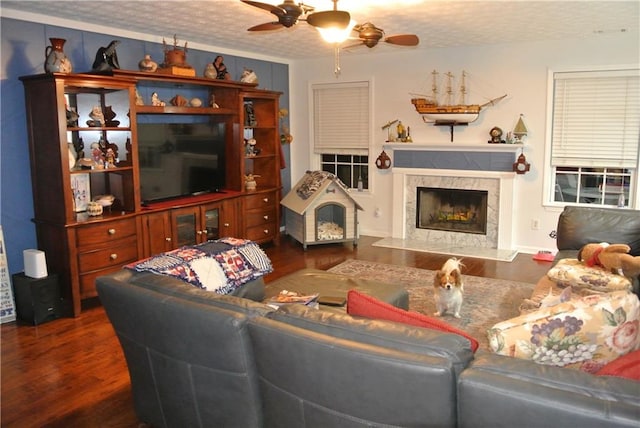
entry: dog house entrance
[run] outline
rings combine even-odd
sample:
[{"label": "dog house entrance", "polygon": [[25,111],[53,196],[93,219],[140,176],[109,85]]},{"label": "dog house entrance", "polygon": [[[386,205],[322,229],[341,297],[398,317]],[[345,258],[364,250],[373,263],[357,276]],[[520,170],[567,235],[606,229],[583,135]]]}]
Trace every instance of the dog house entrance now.
[{"label": "dog house entrance", "polygon": [[478,190],[470,190],[418,187],[417,196],[416,227],[420,229],[451,231],[476,234],[486,234],[487,226],[487,205],[488,191]]},{"label": "dog house entrance", "polygon": [[327,203],[316,208],[316,213],[315,217],[316,221],[316,240],[320,241],[331,240],[340,240],[345,239],[345,235],[346,209],[343,205],[334,203]]}]

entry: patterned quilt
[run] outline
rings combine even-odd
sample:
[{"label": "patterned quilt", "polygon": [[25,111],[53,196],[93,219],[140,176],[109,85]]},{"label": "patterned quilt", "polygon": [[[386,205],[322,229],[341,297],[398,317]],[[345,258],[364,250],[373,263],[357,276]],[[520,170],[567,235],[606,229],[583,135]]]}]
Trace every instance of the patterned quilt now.
[{"label": "patterned quilt", "polygon": [[272,265],[268,257],[258,245],[252,241],[234,238],[224,238],[219,240],[210,241],[197,245],[183,247],[126,265],[125,268],[140,272],[151,272],[171,276],[201,288],[221,294],[228,294],[244,284],[272,272]]}]

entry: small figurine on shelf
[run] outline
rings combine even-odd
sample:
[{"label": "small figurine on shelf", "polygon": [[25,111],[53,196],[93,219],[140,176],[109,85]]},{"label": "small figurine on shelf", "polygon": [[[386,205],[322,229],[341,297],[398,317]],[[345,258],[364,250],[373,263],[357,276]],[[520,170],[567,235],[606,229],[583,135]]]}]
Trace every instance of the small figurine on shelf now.
[{"label": "small figurine on shelf", "polygon": [[157,92],[153,92],[152,94],[151,101],[152,106],[165,106],[166,104],[164,101],[160,100],[160,99]]},{"label": "small figurine on shelf", "polygon": [[100,106],[94,106],[89,114],[90,120],[86,122],[88,127],[101,127],[105,126],[105,122],[104,115]]},{"label": "small figurine on shelf", "polygon": [[404,126],[400,120],[397,125],[397,140],[405,142],[406,140],[406,130]]},{"label": "small figurine on shelf", "polygon": [[118,40],[114,40],[106,47],[100,47],[97,52],[95,58],[92,68],[92,71],[110,71],[114,69],[120,69],[120,68],[116,51],[116,46],[121,42]]},{"label": "small figurine on shelf", "polygon": [[116,167],[115,166],[117,162],[116,156],[114,151],[111,147],[106,150],[105,161],[105,167],[110,168]]},{"label": "small figurine on shelf", "polygon": [[255,179],[256,178],[260,177],[260,175],[248,174],[245,177],[245,188],[247,191],[251,191],[256,190],[257,186],[257,183]]},{"label": "small figurine on shelf", "polygon": [[69,109],[67,106],[66,110],[66,114],[67,126],[70,127],[76,127],[78,126],[78,122],[79,116],[77,112],[76,113],[75,108],[73,108]]},{"label": "small figurine on shelf", "polygon": [[91,150],[93,163],[93,167],[95,167],[101,170],[104,164],[104,158],[103,151],[102,151],[98,142],[95,142],[91,144]]},{"label": "small figurine on shelf", "polygon": [[75,141],[73,143],[76,154],[76,157],[78,160],[84,158],[84,142],[81,136]]},{"label": "small figurine on shelf", "polygon": [[245,126],[249,127],[253,127],[257,126],[257,121],[255,115],[254,106],[252,102],[247,102],[244,104],[245,114]]},{"label": "small figurine on shelf", "polygon": [[255,72],[254,71],[250,69],[244,68],[243,72],[242,72],[240,81],[244,83],[257,84],[258,84],[258,78]]},{"label": "small figurine on shelf", "polygon": [[214,69],[215,67],[216,73],[216,78],[220,80],[231,80],[231,76],[227,69],[226,65],[224,63],[224,58],[219,55],[214,59],[213,64]]},{"label": "small figurine on shelf", "polygon": [[256,147],[257,141],[253,138],[252,138],[248,140],[245,140],[245,155],[249,157],[257,156],[258,152],[257,154],[258,149]]},{"label": "small figurine on shelf", "polygon": [[209,106],[213,108],[219,108],[219,106],[216,102],[216,97],[214,93],[211,93],[209,100]]},{"label": "small figurine on shelf", "polygon": [[152,59],[150,54],[145,54],[144,58],[139,62],[138,66],[140,71],[147,72],[154,72],[157,70],[158,64],[154,61]]},{"label": "small figurine on shelf", "polygon": [[145,106],[143,98],[140,94],[137,88],[136,87],[135,94],[135,104],[138,106]]},{"label": "small figurine on shelf", "polygon": [[105,106],[103,112],[103,113],[105,120],[105,125],[108,127],[118,127],[120,123],[120,121],[116,120],[114,120],[117,114],[113,111],[112,106]]}]

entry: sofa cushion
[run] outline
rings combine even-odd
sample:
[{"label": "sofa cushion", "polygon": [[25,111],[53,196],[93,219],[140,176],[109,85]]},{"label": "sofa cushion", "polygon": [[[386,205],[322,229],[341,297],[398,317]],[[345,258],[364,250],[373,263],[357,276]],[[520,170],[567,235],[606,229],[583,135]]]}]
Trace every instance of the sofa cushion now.
[{"label": "sofa cushion", "polygon": [[626,277],[612,273],[598,266],[589,267],[582,262],[576,259],[562,259],[553,267],[548,271],[547,276],[554,282],[563,287],[570,286],[580,288],[587,288],[594,291],[601,292],[608,292],[618,290],[629,290],[633,287],[631,281]]},{"label": "sofa cushion", "polygon": [[490,348],[494,353],[531,360],[540,364],[574,368],[593,373],[606,364],[640,347],[640,302],[637,296],[627,291],[616,291],[610,293],[587,296],[551,307],[545,308],[495,324],[488,332]]},{"label": "sofa cushion", "polygon": [[347,312],[351,315],[385,320],[402,323],[419,327],[427,328],[462,336],[469,340],[474,353],[477,349],[480,343],[468,334],[440,320],[422,314],[417,312],[407,311],[399,308],[355,290],[349,290],[347,298]]},{"label": "sofa cushion", "polygon": [[456,373],[460,373],[469,363],[473,358],[470,342],[462,336],[443,333],[435,330],[420,328],[398,323],[354,317],[347,314],[314,309],[304,305],[286,305],[271,313],[266,316],[274,320],[307,330],[341,339],[353,341],[415,354],[445,357],[450,362]]},{"label": "sofa cushion", "polygon": [[637,350],[616,359],[606,365],[596,372],[597,375],[601,375],[622,377],[640,381],[640,350]]}]

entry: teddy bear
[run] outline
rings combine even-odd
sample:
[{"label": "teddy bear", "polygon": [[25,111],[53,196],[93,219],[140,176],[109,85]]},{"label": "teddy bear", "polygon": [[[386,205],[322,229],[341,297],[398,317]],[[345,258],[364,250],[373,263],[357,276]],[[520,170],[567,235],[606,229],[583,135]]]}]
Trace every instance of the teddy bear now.
[{"label": "teddy bear", "polygon": [[600,266],[609,271],[629,278],[640,275],[640,256],[633,256],[628,254],[631,249],[629,245],[624,244],[590,243],[585,245],[579,250],[577,258],[587,266]]}]

